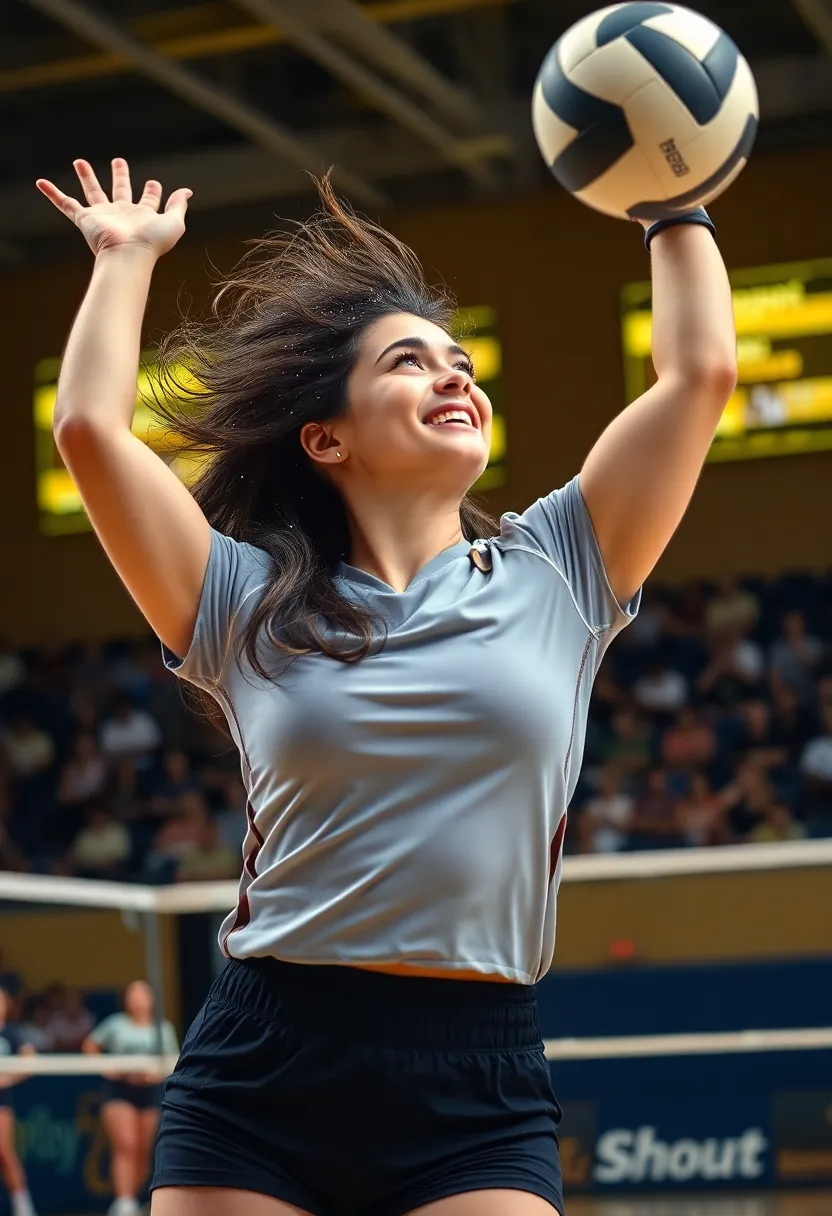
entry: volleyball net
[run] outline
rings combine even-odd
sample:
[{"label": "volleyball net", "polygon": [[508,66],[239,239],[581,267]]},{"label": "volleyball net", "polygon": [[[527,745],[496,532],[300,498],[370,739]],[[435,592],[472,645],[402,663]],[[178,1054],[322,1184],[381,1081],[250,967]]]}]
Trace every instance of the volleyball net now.
[{"label": "volleyball net", "polygon": [[[113,910],[130,916],[145,935],[146,978],[154,991],[159,1043],[161,1048],[161,1021],[166,1005],[160,925],[161,917],[205,913],[225,913],[237,904],[237,881],[181,883],[167,887],[29,874],[0,873],[0,915],[14,906],[35,909]],[[821,840],[624,854],[565,857],[562,884],[608,884],[701,876],[762,874],[771,871],[832,869],[832,840]],[[695,1033],[546,1038],[546,1057],[552,1061],[580,1061],[704,1055],[824,1051],[832,1048],[832,1025],[800,1026]],[[4,1057],[1,1071],[9,1076],[89,1076],[118,1072],[170,1072],[176,1059],[160,1051],[154,1054],[128,1057],[48,1054],[34,1057]],[[816,910],[830,927],[830,947],[832,951],[832,883],[827,906]]]}]

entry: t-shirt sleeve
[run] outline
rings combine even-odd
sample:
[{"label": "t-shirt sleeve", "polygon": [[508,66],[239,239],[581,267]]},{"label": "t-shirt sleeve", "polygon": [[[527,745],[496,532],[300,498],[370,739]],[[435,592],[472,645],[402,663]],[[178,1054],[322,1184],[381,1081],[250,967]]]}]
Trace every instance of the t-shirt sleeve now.
[{"label": "t-shirt sleeve", "polygon": [[176,656],[163,646],[165,665],[179,677],[199,687],[213,688],[219,683],[231,646],[239,615],[246,605],[253,605],[268,580],[270,558],[265,552],[251,545],[239,542],[212,529],[211,544],[192,642],[186,656]]},{"label": "t-shirt sleeve", "polygon": [[112,1051],[113,1043],[114,1038],[117,1032],[117,1015],[111,1015],[104,1019],[94,1028],[89,1037],[101,1050],[105,1052]]},{"label": "t-shirt sleeve", "polygon": [[521,514],[510,512],[501,519],[501,538],[508,548],[526,548],[538,553],[554,565],[567,583],[578,611],[588,626],[597,632],[618,631],[635,618],[642,595],[640,589],[626,605],[616,599],[609,582],[596,536],[579,485],[579,478],[575,477],[563,487],[539,499]]}]

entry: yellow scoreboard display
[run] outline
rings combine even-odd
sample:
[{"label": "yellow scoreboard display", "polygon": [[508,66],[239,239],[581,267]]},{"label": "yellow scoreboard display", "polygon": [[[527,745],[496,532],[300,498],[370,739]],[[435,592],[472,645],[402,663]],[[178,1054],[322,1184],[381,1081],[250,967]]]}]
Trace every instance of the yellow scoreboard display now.
[{"label": "yellow scoreboard display", "polygon": [[[740,460],[832,449],[832,258],[735,271],[731,277],[738,342],[739,368],[738,387],[724,410],[709,456],[710,461]],[[641,394],[655,379],[650,356],[651,303],[649,283],[627,284],[622,293],[622,337],[628,402]]]},{"label": "yellow scoreboard display", "polygon": [[[36,489],[41,531],[49,536],[89,530],[90,525],[76,487],[55,446],[52,429],[60,360],[54,358],[41,360],[35,367],[33,405],[35,435]],[[478,383],[488,395],[494,408],[491,449],[488,466],[473,489],[488,490],[504,484],[506,476],[506,433],[502,386],[502,350],[498,335],[496,311],[488,306],[461,309],[458,319],[463,327],[462,345],[470,352],[476,369]],[[151,405],[153,368],[151,355],[139,376],[133,432],[173,468],[187,485],[198,471],[199,461],[182,456],[176,437],[166,432],[156,418]]]}]

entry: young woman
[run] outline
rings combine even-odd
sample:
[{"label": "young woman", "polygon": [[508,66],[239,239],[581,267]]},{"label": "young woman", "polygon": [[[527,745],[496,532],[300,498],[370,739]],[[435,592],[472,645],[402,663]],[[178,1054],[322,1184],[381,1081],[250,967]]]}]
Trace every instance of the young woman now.
[{"label": "young woman", "polygon": [[[110,1210],[111,1216],[138,1216],[140,1196],[149,1172],[151,1152],[158,1126],[162,1092],[161,1078],[158,1074],[133,1073],[109,1077],[107,1085],[107,1095],[102,1105],[102,1121],[110,1146],[112,1182],[115,1198]],[[134,980],[125,991],[122,1011],[105,1018],[83,1042],[82,1050],[91,1054],[104,1053],[118,1055],[153,1054],[158,1051],[153,995],[148,983]],[[167,1020],[162,1022],[163,1051],[176,1055],[178,1045],[175,1029]]]},{"label": "young woman", "polygon": [[16,1028],[7,1022],[10,1002],[7,992],[0,988],[0,1175],[8,1193],[11,1207],[11,1216],[36,1216],[29,1192],[25,1173],[15,1146],[15,1114],[11,1101],[10,1088],[23,1078],[18,1074],[2,1074],[2,1057],[12,1055],[35,1055],[35,1049]]},{"label": "young woman", "polygon": [[[591,682],[607,644],[636,611],[636,596],[687,507],[736,371],[730,287],[714,241],[701,222],[673,225],[653,238],[655,385],[608,426],[574,481],[493,527],[466,495],[487,463],[492,413],[468,355],[450,333],[451,302],[427,288],[415,255],[389,234],[345,209],[322,184],[323,209],[309,222],[261,243],[224,286],[207,325],[187,324],[163,355],[167,368],[185,367],[179,406],[166,408],[187,440],[212,456],[192,494],[131,431],[143,314],[155,262],[182,236],[189,190],[176,190],[160,214],[161,185],[151,181],[133,204],[127,164],[116,159],[109,199],[87,162],[75,162],[87,206],[42,181],[39,188],[78,225],[96,255],[91,283],[67,343],[55,414],[55,436],[108,556],[166,648],[168,664],[220,706],[238,746],[249,800],[240,901],[221,931],[228,964],[191,1029],[165,1093],[154,1173],[153,1216],[401,1216],[422,1209],[434,1216],[530,1216],[563,1209],[555,1127],[559,1118],[537,1020],[534,985],[551,965],[566,805],[577,780]],[[539,392],[551,409],[543,354],[528,352],[540,365]]]}]

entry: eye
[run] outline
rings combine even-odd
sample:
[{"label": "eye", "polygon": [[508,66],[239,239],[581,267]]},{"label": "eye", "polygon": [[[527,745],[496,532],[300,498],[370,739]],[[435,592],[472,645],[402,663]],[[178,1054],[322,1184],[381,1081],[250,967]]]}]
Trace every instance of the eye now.
[{"label": "eye", "polygon": [[474,365],[470,358],[466,356],[458,360],[454,365],[455,368],[460,368],[467,373],[471,380],[476,380]]},{"label": "eye", "polygon": [[422,366],[418,356],[414,351],[401,351],[394,359],[391,365],[391,371],[405,363],[410,363],[418,367]]}]

